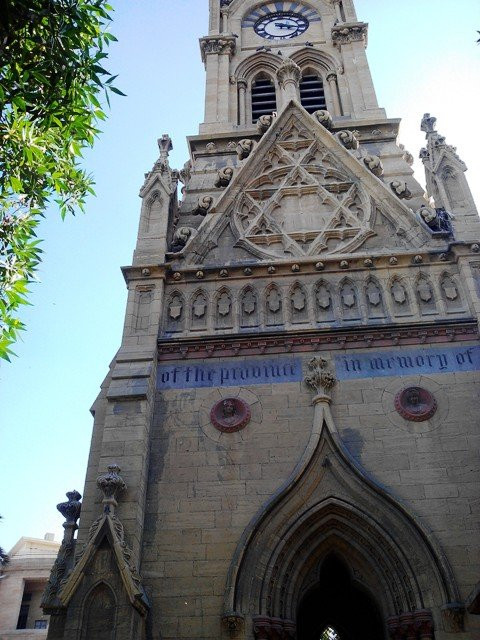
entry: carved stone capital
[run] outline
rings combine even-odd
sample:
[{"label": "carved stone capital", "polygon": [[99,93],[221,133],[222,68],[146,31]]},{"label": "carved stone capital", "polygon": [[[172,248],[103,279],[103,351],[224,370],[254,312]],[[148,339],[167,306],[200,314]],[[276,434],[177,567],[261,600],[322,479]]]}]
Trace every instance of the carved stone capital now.
[{"label": "carved stone capital", "polygon": [[358,41],[362,41],[367,42],[368,34],[368,25],[365,23],[348,23],[336,25],[332,28],[332,38],[334,46],[340,46]]},{"label": "carved stone capital", "polygon": [[337,80],[337,73],[334,71],[330,71],[326,76],[327,83],[328,82],[336,82]]},{"label": "carved stone capital", "polygon": [[334,374],[330,369],[330,365],[329,361],[321,357],[313,357],[308,364],[308,372],[304,380],[307,386],[317,393],[318,400],[330,401],[330,394],[337,382],[337,380]]},{"label": "carved stone capital", "polygon": [[125,483],[119,474],[120,468],[115,464],[108,466],[108,472],[102,475],[97,478],[97,485],[104,495],[103,501],[104,509],[104,513],[113,514],[114,509],[117,505],[116,497],[118,493],[126,489],[126,485]]},{"label": "carved stone capital", "polygon": [[244,627],[245,621],[244,616],[235,612],[231,612],[223,616],[222,621],[225,628],[229,634],[232,638],[237,636],[241,632]]},{"label": "carved stone capital", "polygon": [[299,66],[290,58],[286,58],[282,64],[277,70],[276,74],[280,85],[283,89],[288,83],[292,83],[298,85],[300,81],[301,77],[301,70]]},{"label": "carved stone capital", "polygon": [[202,61],[205,63],[207,55],[227,55],[230,57],[235,53],[236,47],[236,38],[233,36],[209,36],[200,39],[200,46],[202,57]]},{"label": "carved stone capital", "polygon": [[238,79],[237,81],[237,85],[240,91],[241,90],[246,90],[248,85],[247,80],[243,79]]},{"label": "carved stone capital", "polygon": [[460,633],[464,631],[465,605],[456,602],[454,603],[450,603],[442,607],[442,616],[445,628],[446,631],[450,633]]}]

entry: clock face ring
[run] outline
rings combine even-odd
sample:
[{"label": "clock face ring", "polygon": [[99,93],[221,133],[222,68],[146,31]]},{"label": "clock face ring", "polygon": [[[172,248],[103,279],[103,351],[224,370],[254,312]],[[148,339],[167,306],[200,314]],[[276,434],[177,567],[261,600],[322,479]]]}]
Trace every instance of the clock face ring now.
[{"label": "clock face ring", "polygon": [[281,11],[269,14],[259,19],[254,26],[255,32],[261,37],[267,39],[275,39],[282,40],[295,38],[305,32],[309,28],[309,23],[308,19],[301,15],[291,12]]}]

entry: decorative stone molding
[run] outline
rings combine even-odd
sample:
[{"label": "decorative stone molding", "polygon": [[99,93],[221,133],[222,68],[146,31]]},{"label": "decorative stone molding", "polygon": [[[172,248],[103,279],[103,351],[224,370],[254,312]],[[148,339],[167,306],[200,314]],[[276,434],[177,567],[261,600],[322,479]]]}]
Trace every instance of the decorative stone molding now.
[{"label": "decorative stone molding", "polygon": [[197,207],[194,213],[198,215],[206,216],[213,204],[213,196],[199,196]]},{"label": "decorative stone molding", "polygon": [[120,468],[117,464],[108,465],[108,472],[99,476],[97,479],[97,485],[104,495],[102,502],[104,506],[104,513],[114,515],[114,510],[118,505],[116,498],[117,494],[123,491],[127,488],[125,483],[119,474]]},{"label": "decorative stone molding", "polygon": [[330,130],[333,125],[333,120],[331,114],[326,110],[318,110],[313,113],[313,117],[315,117],[318,122],[327,129]]},{"label": "decorative stone molding", "polygon": [[218,55],[227,55],[230,57],[235,53],[236,47],[236,38],[233,36],[213,36],[209,37],[200,38],[200,45],[202,57],[202,61],[206,63],[206,57],[213,54]]},{"label": "decorative stone molding", "polygon": [[380,177],[384,174],[384,169],[383,164],[378,156],[374,155],[368,155],[363,158],[364,163],[367,167],[375,176]]},{"label": "decorative stone molding", "polygon": [[236,149],[239,160],[243,160],[248,158],[254,147],[255,141],[251,139],[241,139],[237,145]]},{"label": "decorative stone molding", "polygon": [[234,171],[232,167],[226,167],[219,170],[217,174],[217,178],[215,182],[215,187],[220,188],[228,186],[232,179]]},{"label": "decorative stone molding", "polygon": [[270,115],[264,115],[260,116],[257,122],[257,130],[260,134],[264,134],[271,126],[276,116],[276,115],[272,114]]},{"label": "decorative stone molding", "polygon": [[361,41],[367,42],[368,34],[368,25],[365,23],[353,23],[351,24],[341,24],[337,25],[332,28],[332,39],[334,46],[340,46],[354,42]]},{"label": "decorative stone molding", "polygon": [[309,373],[305,377],[304,381],[308,387],[317,393],[317,395],[314,401],[321,400],[331,401],[330,392],[336,384],[337,380],[334,374],[330,369],[330,365],[329,361],[321,357],[313,357],[308,364]]},{"label": "decorative stone molding", "polygon": [[441,608],[445,630],[450,633],[462,633],[465,629],[464,619],[465,617],[465,605],[458,603],[449,603]]},{"label": "decorative stone molding", "polygon": [[398,413],[405,419],[412,422],[423,422],[432,418],[435,414],[437,410],[437,402],[431,392],[426,389],[418,387],[409,387],[397,393],[395,400],[395,407]]},{"label": "decorative stone molding", "polygon": [[395,180],[390,182],[390,186],[392,190],[397,196],[400,199],[412,199],[412,194],[409,189],[407,183],[404,181],[399,180]]},{"label": "decorative stone molding", "polygon": [[344,130],[337,133],[336,137],[342,145],[346,148],[350,150],[357,150],[359,147],[359,142],[353,133],[347,130]]}]

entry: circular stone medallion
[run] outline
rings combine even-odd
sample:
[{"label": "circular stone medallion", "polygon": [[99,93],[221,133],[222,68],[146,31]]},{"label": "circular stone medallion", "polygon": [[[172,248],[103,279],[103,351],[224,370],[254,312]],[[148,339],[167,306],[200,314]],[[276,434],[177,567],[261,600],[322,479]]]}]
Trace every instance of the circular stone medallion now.
[{"label": "circular stone medallion", "polygon": [[216,403],[211,410],[210,415],[212,424],[220,431],[227,433],[231,433],[239,431],[245,428],[250,421],[251,417],[251,411],[249,406],[246,402],[239,398],[225,398]]},{"label": "circular stone medallion", "polygon": [[429,420],[436,413],[437,407],[437,403],[433,395],[426,389],[419,387],[409,387],[396,394],[395,401],[395,407],[398,413],[405,419],[412,422],[423,422]]}]

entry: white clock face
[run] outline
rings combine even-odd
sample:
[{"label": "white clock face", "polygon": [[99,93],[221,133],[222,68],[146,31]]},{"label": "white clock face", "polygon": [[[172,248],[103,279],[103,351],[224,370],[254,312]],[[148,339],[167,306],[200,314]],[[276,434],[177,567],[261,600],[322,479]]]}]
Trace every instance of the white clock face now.
[{"label": "white clock face", "polygon": [[266,16],[260,19],[255,23],[254,28],[257,34],[262,37],[268,39],[277,39],[281,40],[294,38],[305,32],[309,26],[309,21],[301,15],[289,12],[277,12]]}]

